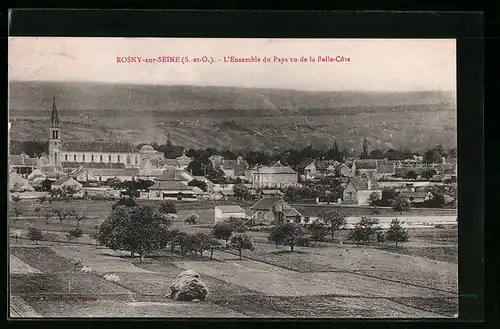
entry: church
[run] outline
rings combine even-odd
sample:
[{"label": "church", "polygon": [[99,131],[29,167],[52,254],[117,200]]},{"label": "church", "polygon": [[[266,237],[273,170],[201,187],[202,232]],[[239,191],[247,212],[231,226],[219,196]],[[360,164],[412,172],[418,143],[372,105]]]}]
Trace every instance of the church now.
[{"label": "church", "polygon": [[49,129],[49,166],[53,168],[76,168],[80,167],[97,168],[111,168],[115,169],[132,168],[143,168],[144,164],[152,161],[164,159],[164,153],[155,150],[149,145],[144,145],[139,151],[135,146],[128,144],[112,142],[97,141],[89,142],[81,142],[63,141],[56,103],[54,96]]}]

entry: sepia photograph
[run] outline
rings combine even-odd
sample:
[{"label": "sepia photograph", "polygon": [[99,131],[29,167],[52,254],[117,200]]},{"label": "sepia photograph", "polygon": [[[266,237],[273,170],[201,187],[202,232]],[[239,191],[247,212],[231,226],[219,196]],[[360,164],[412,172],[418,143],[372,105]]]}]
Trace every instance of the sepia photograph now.
[{"label": "sepia photograph", "polygon": [[379,318],[426,319],[458,317],[458,251],[456,39],[335,39],[44,37],[8,37],[8,167],[9,291],[10,318],[301,318],[322,319]]}]

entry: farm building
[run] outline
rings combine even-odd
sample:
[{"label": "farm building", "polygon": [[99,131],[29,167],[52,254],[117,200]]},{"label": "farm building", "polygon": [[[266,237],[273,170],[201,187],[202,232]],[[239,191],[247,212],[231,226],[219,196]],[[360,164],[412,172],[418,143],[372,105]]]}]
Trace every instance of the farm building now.
[{"label": "farm building", "polygon": [[215,169],[216,168],[220,168],[224,173],[227,177],[245,179],[245,171],[249,164],[240,156],[235,160],[227,160],[220,156],[211,156],[210,159]]},{"label": "farm building", "polygon": [[219,223],[217,222],[223,221],[232,217],[241,218],[246,218],[246,214],[244,210],[244,209],[239,206],[216,206],[214,210],[214,217],[215,219],[214,224]]},{"label": "farm building", "polygon": [[263,198],[258,201],[250,208],[253,213],[252,218],[254,223],[274,223],[295,222],[300,221],[302,216],[297,210],[282,199],[278,198]]},{"label": "farm building", "polygon": [[82,189],[83,185],[74,179],[70,177],[64,177],[57,180],[51,185],[51,189],[54,190],[59,190],[65,188],[72,188],[78,191]]},{"label": "farm building", "polygon": [[190,201],[197,201],[197,197],[195,193],[192,188],[186,185],[182,181],[173,180],[169,181],[159,181],[155,183],[155,184],[148,188],[149,194],[149,199],[160,200],[167,200]]},{"label": "farm building", "polygon": [[343,203],[350,204],[368,205],[368,199],[370,195],[374,192],[378,194],[380,199],[382,196],[382,190],[379,186],[376,180],[368,178],[351,177],[347,183],[343,191]]}]

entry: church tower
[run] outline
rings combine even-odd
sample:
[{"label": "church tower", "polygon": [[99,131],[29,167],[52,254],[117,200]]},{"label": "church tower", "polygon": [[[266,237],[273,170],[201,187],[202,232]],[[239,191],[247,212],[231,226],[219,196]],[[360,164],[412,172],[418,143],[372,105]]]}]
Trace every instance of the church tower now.
[{"label": "church tower", "polygon": [[61,163],[60,154],[61,146],[60,131],[59,120],[55,100],[55,96],[53,99],[53,104],[50,124],[49,131],[49,163],[51,167],[59,167]]}]

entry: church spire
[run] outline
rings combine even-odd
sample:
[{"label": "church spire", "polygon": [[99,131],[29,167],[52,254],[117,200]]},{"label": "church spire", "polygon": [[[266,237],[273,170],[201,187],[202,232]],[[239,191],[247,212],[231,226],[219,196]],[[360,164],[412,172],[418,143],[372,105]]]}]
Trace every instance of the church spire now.
[{"label": "church spire", "polygon": [[51,118],[51,125],[59,125],[59,121],[56,104],[55,99],[55,95],[53,98],[53,104]]}]

